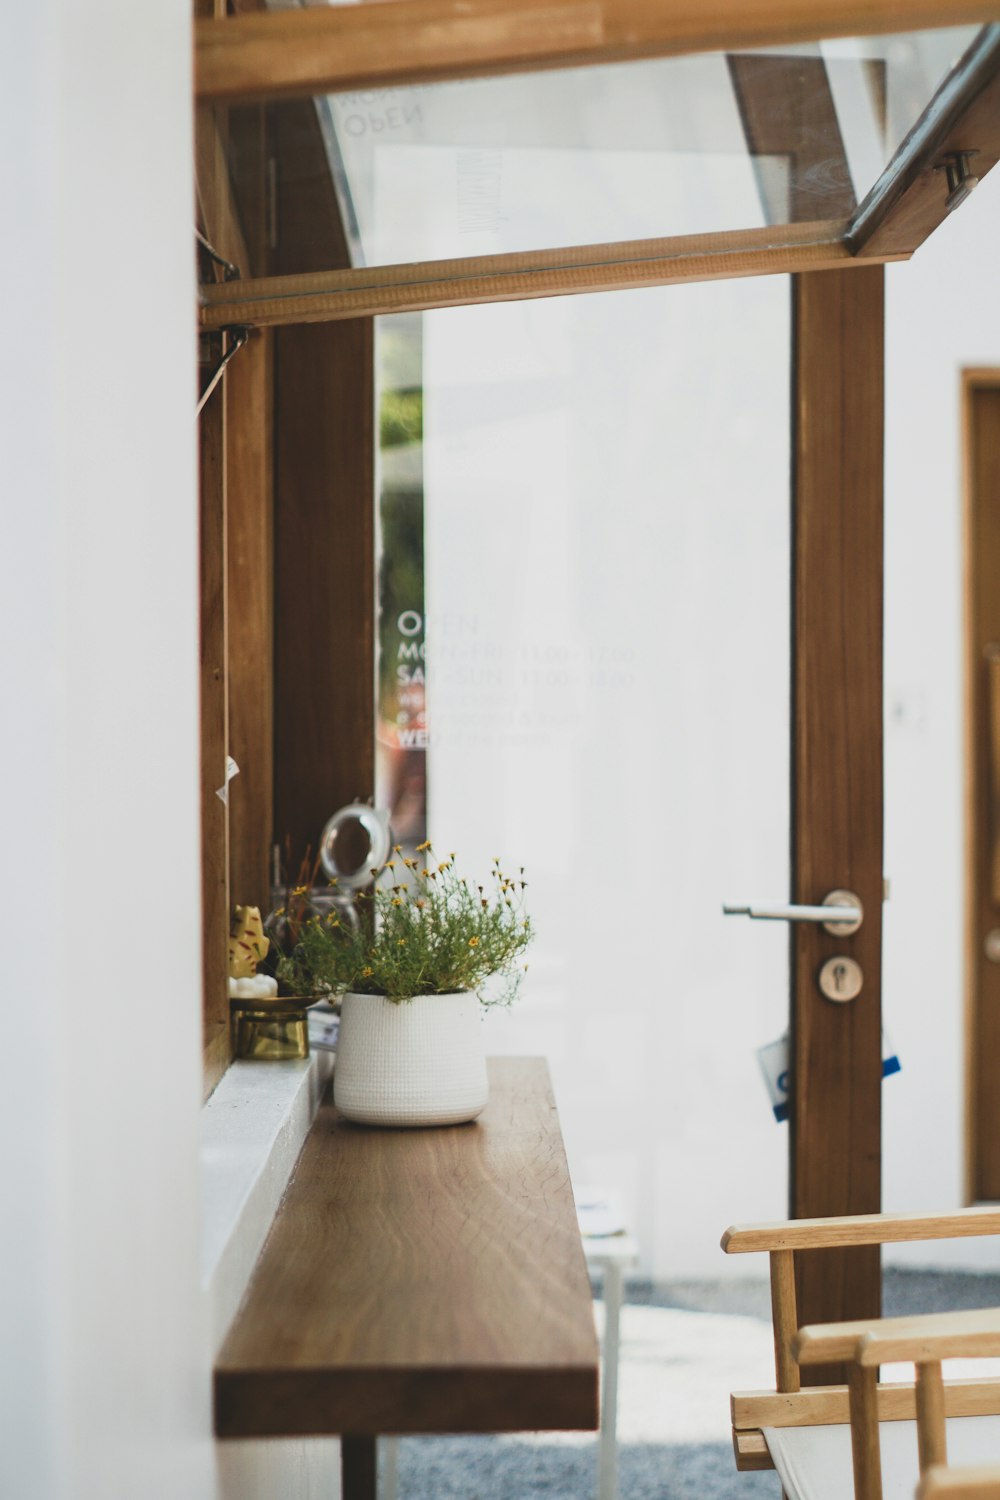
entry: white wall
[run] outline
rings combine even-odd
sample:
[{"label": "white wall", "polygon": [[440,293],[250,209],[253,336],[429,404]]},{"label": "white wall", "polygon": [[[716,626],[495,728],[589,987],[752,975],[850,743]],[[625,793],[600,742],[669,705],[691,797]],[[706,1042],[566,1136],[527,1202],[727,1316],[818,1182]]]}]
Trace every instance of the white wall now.
[{"label": "white wall", "polygon": [[0,55],[0,274],[4,291],[0,371],[0,512],[3,522],[0,780],[3,800],[4,1040],[0,1052],[0,1127],[4,1164],[0,1236],[0,1492],[6,1500],[165,1500],[319,1495],[314,1459],[302,1444],[226,1448],[217,1480],[211,1432],[209,1339],[199,1277],[200,941],[194,271],[189,0],[43,0],[9,10]]},{"label": "white wall", "polygon": [[[963,1028],[962,587],[960,381],[961,367],[1000,364],[1000,307],[995,254],[1000,228],[1000,179],[993,173],[909,263],[887,271],[886,869],[893,887],[885,913],[885,1019],[903,1062],[903,1072],[885,1086],[884,1202],[893,1207],[955,1206],[962,1202],[963,1122]],[[894,1252],[892,1258],[998,1266],[996,1244],[970,1242]]]},{"label": "white wall", "polygon": [[[430,815],[433,835],[485,870],[494,851],[528,867],[540,937],[518,1010],[489,1020],[492,1048],[545,1052],[552,1060],[573,1175],[618,1189],[639,1232],[646,1270],[661,1276],[747,1274],[715,1249],[725,1223],[784,1214],[786,1129],[771,1122],[753,1051],[780,1033],[788,1006],[784,932],[724,923],[717,911],[723,897],[781,895],[787,888],[788,282],[772,280],[445,312],[425,318]],[[961,775],[959,367],[1000,361],[1000,308],[992,259],[1000,221],[1000,181],[991,178],[910,264],[888,268],[887,439],[887,873],[885,1017],[904,1070],[885,1084],[885,1205],[902,1209],[961,1203]],[[995,1262],[995,1248],[964,1244],[894,1252],[890,1258],[958,1264]]]}]

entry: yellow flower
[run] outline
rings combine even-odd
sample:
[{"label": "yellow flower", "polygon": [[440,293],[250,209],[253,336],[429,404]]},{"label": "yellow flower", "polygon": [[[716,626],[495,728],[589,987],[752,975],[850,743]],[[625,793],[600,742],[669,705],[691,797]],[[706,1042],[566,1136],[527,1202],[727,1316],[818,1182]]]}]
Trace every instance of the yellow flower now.
[{"label": "yellow flower", "polygon": [[398,854],[402,853],[402,847],[398,844],[393,846],[393,853]]},{"label": "yellow flower", "polygon": [[479,937],[473,937],[469,939],[468,947],[474,948],[479,945]]},{"label": "yellow flower", "polygon": [[307,893],[308,887],[305,885],[299,885],[294,888],[292,894],[296,897],[300,897]]},{"label": "yellow flower", "polygon": [[431,842],[427,840],[416,846],[416,852],[420,853],[431,849]]},{"label": "yellow flower", "polygon": [[401,937],[398,941],[398,946],[406,946],[406,939]]},{"label": "yellow flower", "polygon": [[384,868],[388,870],[393,870],[395,867],[395,861],[391,860],[385,863]]},{"label": "yellow flower", "polygon": [[397,897],[391,901],[392,907],[397,908],[403,906],[403,901]]},{"label": "yellow flower", "polygon": [[362,970],[362,977],[365,978],[372,977],[374,970],[369,966],[365,966]]}]

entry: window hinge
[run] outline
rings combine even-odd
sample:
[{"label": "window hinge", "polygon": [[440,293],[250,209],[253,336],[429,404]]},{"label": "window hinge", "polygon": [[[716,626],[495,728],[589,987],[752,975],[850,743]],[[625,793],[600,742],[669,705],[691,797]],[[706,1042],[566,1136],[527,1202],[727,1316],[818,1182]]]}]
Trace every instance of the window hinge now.
[{"label": "window hinge", "polygon": [[240,268],[220,254],[209,242],[196,226],[195,235],[200,246],[213,263],[222,269],[223,281],[227,282],[241,279],[241,272]]},{"label": "window hinge", "polygon": [[234,356],[248,341],[250,329],[244,326],[232,326],[221,331],[228,335],[229,343],[217,364],[198,402],[196,410],[196,421],[222,377],[227,365]]}]

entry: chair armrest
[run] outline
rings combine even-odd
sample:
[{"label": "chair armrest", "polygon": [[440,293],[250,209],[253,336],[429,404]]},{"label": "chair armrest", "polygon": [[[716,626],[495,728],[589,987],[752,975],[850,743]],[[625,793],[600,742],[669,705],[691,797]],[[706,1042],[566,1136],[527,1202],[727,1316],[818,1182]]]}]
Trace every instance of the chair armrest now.
[{"label": "chair armrest", "polygon": [[844,1247],[991,1235],[1000,1235],[1000,1210],[975,1208],[936,1215],[906,1214],[878,1214],[816,1219],[802,1219],[748,1226],[732,1226],[722,1237],[722,1249],[728,1254],[770,1251]]},{"label": "chair armrest", "polygon": [[934,1465],[924,1473],[917,1491],[917,1500],[995,1500],[1000,1494],[1000,1467],[966,1467],[950,1469],[940,1465]]},{"label": "chair armrest", "polygon": [[798,1331],[792,1343],[793,1354],[800,1364],[807,1365],[852,1361],[866,1367],[898,1361],[928,1362],[954,1357],[1000,1356],[1000,1308],[806,1326]]}]

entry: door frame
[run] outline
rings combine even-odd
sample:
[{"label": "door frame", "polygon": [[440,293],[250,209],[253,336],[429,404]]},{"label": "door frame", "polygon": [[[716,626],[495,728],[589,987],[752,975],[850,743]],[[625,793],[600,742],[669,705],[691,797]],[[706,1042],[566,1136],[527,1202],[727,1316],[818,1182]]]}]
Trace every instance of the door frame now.
[{"label": "door frame", "polygon": [[[860,897],[865,917],[857,933],[835,937],[816,924],[795,924],[791,936],[791,1003],[790,1216],[808,1218],[877,1212],[881,1205],[881,950],[883,883],[883,552],[884,274],[881,265],[851,271],[793,278],[792,775],[792,893],[795,903],[816,904],[834,890],[848,890]],[[881,1294],[878,1246],[846,1251],[823,1251],[799,1258],[798,1303],[800,1324],[880,1315]],[[841,954],[861,964],[864,987],[850,1003],[831,1002],[819,990],[818,974],[823,962]],[[821,1369],[809,1377],[822,1385],[837,1377]]]},{"label": "door frame", "polygon": [[[963,369],[961,379],[963,466],[964,654],[965,990],[965,1194],[968,1203],[1000,1200],[1000,1153],[991,1143],[1000,1137],[1000,1103],[991,1084],[1000,1058],[1000,966],[985,955],[985,935],[1000,925],[1000,726],[1000,679],[994,680],[991,706],[990,663],[985,653],[987,642],[1000,642],[1000,510],[989,516],[984,492],[994,477],[1000,485],[1000,367]],[[987,419],[997,435],[992,460],[984,450],[983,431]]]}]

